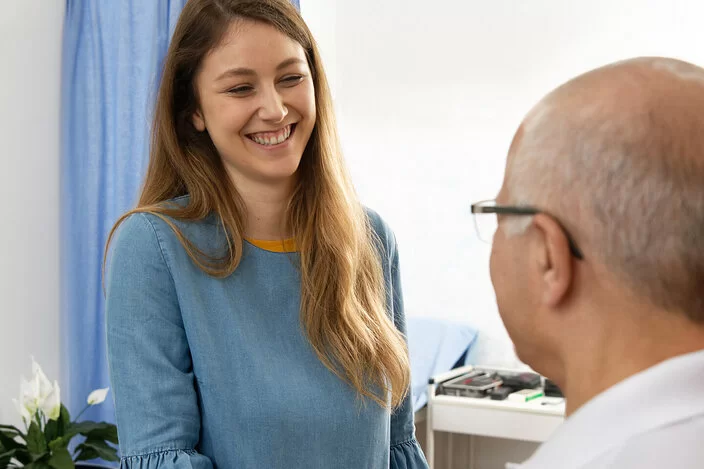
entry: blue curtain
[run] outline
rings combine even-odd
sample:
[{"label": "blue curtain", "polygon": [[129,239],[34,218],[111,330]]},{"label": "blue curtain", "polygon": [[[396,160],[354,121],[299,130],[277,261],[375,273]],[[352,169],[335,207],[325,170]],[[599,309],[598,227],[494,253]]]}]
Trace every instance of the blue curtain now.
[{"label": "blue curtain", "polygon": [[[84,408],[89,391],[109,385],[105,342],[104,303],[101,272],[104,246],[110,229],[120,215],[135,205],[147,163],[151,114],[158,84],[161,65],[177,20],[186,0],[67,0],[64,31],[62,85],[61,242],[62,385],[64,401],[73,415]],[[84,415],[86,419],[114,421],[114,402],[109,398],[104,404],[91,409]],[[298,9],[300,1],[291,0]]]},{"label": "blue curtain", "polygon": [[[117,218],[135,204],[146,167],[151,115],[162,62],[174,27],[185,0],[129,0],[115,1],[93,0],[68,0],[64,29],[62,85],[61,254],[62,371],[65,403],[73,415],[82,410],[90,390],[109,386],[105,352],[104,300],[101,281],[102,257],[107,235]],[[115,421],[111,394],[107,401],[84,414],[87,419]]]}]

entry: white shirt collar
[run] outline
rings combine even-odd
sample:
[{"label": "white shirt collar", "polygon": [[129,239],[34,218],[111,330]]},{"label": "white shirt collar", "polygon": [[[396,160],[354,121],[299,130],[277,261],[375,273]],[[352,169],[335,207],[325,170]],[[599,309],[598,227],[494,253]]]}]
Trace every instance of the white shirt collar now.
[{"label": "white shirt collar", "polygon": [[533,456],[522,465],[508,466],[523,469],[540,469],[558,467],[565,469],[574,469],[582,467],[606,452],[623,445],[630,437],[704,413],[704,350],[669,359],[622,381],[595,397],[580,408],[558,428],[554,436],[539,448]]}]

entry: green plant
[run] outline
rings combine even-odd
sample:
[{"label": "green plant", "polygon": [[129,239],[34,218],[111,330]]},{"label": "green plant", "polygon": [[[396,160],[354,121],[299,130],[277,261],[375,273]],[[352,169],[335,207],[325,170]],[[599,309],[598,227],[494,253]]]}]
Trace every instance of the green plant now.
[{"label": "green plant", "polygon": [[[20,399],[14,401],[24,423],[24,431],[12,425],[0,425],[0,469],[17,468],[23,467],[29,469],[65,469],[74,468],[77,461],[85,461],[99,458],[108,461],[119,461],[116,447],[118,440],[116,425],[104,422],[76,421],[90,406],[101,404],[106,398],[109,389],[100,389],[92,392],[87,399],[87,405],[73,422],[68,411],[60,401],[60,389],[57,382],[51,383],[37,363],[33,361],[33,377],[31,381],[22,380]],[[69,448],[72,439],[80,435],[86,439],[77,445],[72,454]]]}]

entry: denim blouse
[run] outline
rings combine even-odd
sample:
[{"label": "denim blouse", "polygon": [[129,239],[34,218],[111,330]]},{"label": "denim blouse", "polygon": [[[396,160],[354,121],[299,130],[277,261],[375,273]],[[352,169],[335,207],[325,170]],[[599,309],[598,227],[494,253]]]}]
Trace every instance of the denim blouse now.
[{"label": "denim blouse", "polygon": [[[415,439],[410,394],[393,413],[364,398],[322,364],[307,339],[300,321],[300,274],[297,266],[298,254],[271,252],[245,242],[241,263],[232,275],[219,279],[206,274],[192,262],[169,226],[155,215],[135,214],[126,219],[119,229],[111,248],[106,281],[106,303],[109,369],[115,400],[122,469],[252,469],[256,468],[427,469],[427,463]],[[405,323],[395,237],[377,213],[367,211],[381,244],[388,313],[405,336]],[[221,255],[227,239],[215,216],[196,222],[174,222],[197,247],[212,255]]]}]

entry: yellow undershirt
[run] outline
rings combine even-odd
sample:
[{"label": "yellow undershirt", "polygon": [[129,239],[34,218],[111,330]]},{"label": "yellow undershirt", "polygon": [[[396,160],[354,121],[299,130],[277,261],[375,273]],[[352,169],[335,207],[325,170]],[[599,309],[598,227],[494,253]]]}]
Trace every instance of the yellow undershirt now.
[{"label": "yellow undershirt", "polygon": [[254,239],[246,238],[247,241],[253,245],[261,249],[272,252],[283,253],[289,253],[296,252],[296,246],[294,238],[283,240],[258,240]]}]

